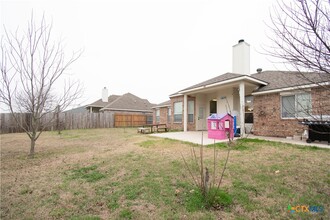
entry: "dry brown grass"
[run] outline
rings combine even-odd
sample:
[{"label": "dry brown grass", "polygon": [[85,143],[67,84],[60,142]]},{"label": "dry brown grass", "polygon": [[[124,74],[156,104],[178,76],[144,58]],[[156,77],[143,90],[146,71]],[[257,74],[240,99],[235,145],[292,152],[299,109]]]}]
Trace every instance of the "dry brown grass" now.
[{"label": "dry brown grass", "polygon": [[[11,134],[1,135],[1,219],[169,219],[289,219],[297,217],[302,219],[325,218],[329,215],[330,176],[329,172],[330,150],[317,150],[270,142],[250,141],[241,141],[231,153],[228,167],[222,187],[233,197],[233,203],[229,209],[207,211],[203,209],[188,212],[185,202],[189,197],[189,191],[193,188],[187,172],[184,167],[180,152],[188,159],[190,155],[190,144],[138,134],[135,129],[96,129],[87,130],[63,131],[63,135],[58,135],[54,132],[45,132],[37,142],[35,159],[28,159],[29,141],[25,134]],[[318,205],[324,207],[325,213],[287,213],[287,207],[289,205]],[[74,176],[74,172],[93,167],[96,166],[95,175],[101,174],[103,178],[87,180],[82,176]],[[212,148],[205,148],[206,164],[210,165],[213,154]],[[226,149],[220,147],[218,151],[220,164],[225,160]]]}]

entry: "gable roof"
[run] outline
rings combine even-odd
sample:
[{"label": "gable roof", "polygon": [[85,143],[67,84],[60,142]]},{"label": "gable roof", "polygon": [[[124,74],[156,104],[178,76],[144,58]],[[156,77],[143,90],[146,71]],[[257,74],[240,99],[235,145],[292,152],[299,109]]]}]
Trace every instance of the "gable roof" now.
[{"label": "gable roof", "polygon": [[171,106],[171,100],[169,100],[164,102],[163,102],[156,105],[151,108],[156,108],[167,107]]},{"label": "gable roof", "polygon": [[324,73],[309,72],[287,71],[265,71],[253,74],[250,76],[268,83],[267,85],[261,86],[254,92],[255,94],[262,93],[267,93],[272,91],[283,90],[290,88],[295,88],[303,86],[309,86],[313,85],[316,86],[320,83],[330,83],[330,74]]},{"label": "gable roof", "polygon": [[233,82],[242,80],[246,80],[262,85],[267,85],[267,82],[264,81],[256,78],[254,78],[248,75],[243,74],[231,73],[226,73],[224,74],[223,74],[205,81],[186,88],[175,93],[171,95],[170,94],[170,98],[172,96],[182,95],[182,93],[189,92],[195,90],[203,89],[203,88],[216,86],[219,85]]},{"label": "gable roof", "polygon": [[141,112],[152,112],[152,108],[155,104],[150,103],[147,99],[142,99],[130,93],[127,93],[123,95],[118,97],[113,101],[109,103],[107,103],[107,105],[101,109],[101,111],[106,110],[124,110]]},{"label": "gable roof", "polygon": [[202,82],[186,88],[178,92],[192,89],[209,85],[219,82],[225,81],[231,79],[237,78],[245,75],[233,73],[225,73],[225,74],[217,76],[208,80]]},{"label": "gable roof", "polygon": [[287,89],[296,88],[300,86],[318,86],[318,84],[323,83],[330,84],[330,74],[324,73],[309,72],[287,71],[262,71],[262,72],[249,75],[233,73],[226,73],[194,85],[186,88],[175,93],[170,95],[170,97],[181,95],[183,93],[201,89],[205,88],[224,84],[241,80],[247,80],[258,84],[261,86],[255,90],[253,94],[274,92],[274,91]]},{"label": "gable roof", "polygon": [[89,111],[86,109],[86,106],[82,106],[80,107],[79,107],[71,109],[64,111],[65,113],[69,112],[70,113],[84,113]]},{"label": "gable roof", "polygon": [[87,107],[99,107],[103,108],[104,107],[110,103],[114,101],[121,96],[117,95],[110,95],[108,98],[108,102],[103,102],[102,99],[100,99],[86,106]]},{"label": "gable roof", "polygon": [[227,116],[231,117],[232,118],[234,117],[232,115],[227,113],[223,114],[218,114],[214,113],[216,114],[212,114],[208,117],[206,118],[209,119],[218,119],[219,120],[226,117]]}]

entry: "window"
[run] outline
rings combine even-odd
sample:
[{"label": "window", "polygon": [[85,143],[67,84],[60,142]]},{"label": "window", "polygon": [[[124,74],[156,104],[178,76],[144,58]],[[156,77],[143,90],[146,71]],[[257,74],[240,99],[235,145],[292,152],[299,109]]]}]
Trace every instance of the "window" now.
[{"label": "window", "polygon": [[174,122],[182,122],[182,102],[175,102],[174,105]]},{"label": "window", "polygon": [[171,121],[171,109],[172,108],[168,107],[168,111],[167,118],[168,123],[172,122]]},{"label": "window", "polygon": [[246,96],[245,99],[245,123],[253,123],[253,96]]},{"label": "window", "polygon": [[156,112],[156,123],[159,123],[160,121],[160,109],[157,109]]},{"label": "window", "polygon": [[198,119],[201,120],[199,119],[204,119],[204,107],[199,107],[199,114]]},{"label": "window", "polygon": [[152,115],[148,115],[147,118],[147,122],[145,123],[149,124],[153,124],[153,116]]},{"label": "window", "polygon": [[188,122],[192,122],[190,123],[194,122],[194,101],[188,101]]},{"label": "window", "polygon": [[281,105],[282,113],[282,118],[297,118],[306,117],[310,115],[311,111],[311,94],[309,93],[297,93],[299,94],[295,94],[286,96],[282,96],[282,107]]}]

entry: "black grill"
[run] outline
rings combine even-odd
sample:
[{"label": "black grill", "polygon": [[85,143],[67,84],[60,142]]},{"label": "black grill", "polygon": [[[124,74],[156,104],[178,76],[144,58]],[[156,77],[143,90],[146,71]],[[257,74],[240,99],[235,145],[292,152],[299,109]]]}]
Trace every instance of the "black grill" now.
[{"label": "black grill", "polygon": [[330,121],[301,121],[303,122],[299,122],[304,125],[308,125],[308,139],[305,141],[308,143],[314,142],[315,140],[322,141],[328,141],[328,145],[330,145]]}]

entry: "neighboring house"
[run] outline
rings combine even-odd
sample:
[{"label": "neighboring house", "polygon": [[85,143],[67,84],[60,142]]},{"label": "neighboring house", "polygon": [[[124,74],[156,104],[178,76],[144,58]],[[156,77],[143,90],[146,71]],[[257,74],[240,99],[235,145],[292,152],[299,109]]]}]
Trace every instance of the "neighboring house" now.
[{"label": "neighboring house", "polygon": [[106,88],[104,88],[102,92],[102,99],[100,99],[86,106],[86,110],[87,109],[91,112],[97,112],[110,111],[115,113],[132,114],[146,114],[152,116],[153,110],[152,112],[152,108],[155,104],[150,103],[147,99],[142,99],[130,93],[127,93],[123,95],[112,95],[108,96],[108,92]]},{"label": "neighboring house", "polygon": [[86,108],[86,106],[82,106],[80,107],[79,107],[71,109],[64,111],[66,113],[87,113],[88,111]]},{"label": "neighboring house", "polygon": [[154,106],[153,109],[154,110],[153,121],[154,124],[166,124],[168,128],[171,128],[172,119],[171,118],[172,111],[171,110],[171,100],[169,100],[167,101]]},{"label": "neighboring house", "polygon": [[[252,129],[254,134],[264,136],[270,136],[285,137],[303,133],[305,126],[298,123],[298,119],[314,117],[318,119],[322,118],[326,118],[330,119],[330,78],[329,74],[308,73],[303,73],[284,71],[263,71],[259,68],[257,73],[249,75],[249,45],[241,39],[238,44],[233,47],[233,73],[227,73],[213,78],[189,87],[170,95],[170,101],[158,105],[154,107],[154,122],[161,123],[167,123],[171,129],[177,129],[186,131],[195,130],[206,130],[207,124],[207,116],[213,113],[223,114],[224,113],[229,113],[237,117],[237,125],[239,126],[241,134],[250,133]],[[167,114],[171,118],[170,123],[166,117]]]}]

